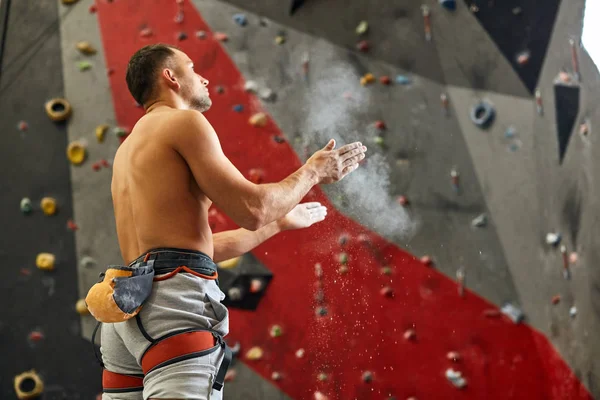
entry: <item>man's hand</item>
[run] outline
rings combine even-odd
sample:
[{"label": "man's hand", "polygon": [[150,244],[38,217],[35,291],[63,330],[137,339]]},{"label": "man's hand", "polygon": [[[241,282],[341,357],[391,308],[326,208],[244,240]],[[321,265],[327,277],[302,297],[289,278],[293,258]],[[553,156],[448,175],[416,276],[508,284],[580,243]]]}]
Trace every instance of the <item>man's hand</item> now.
[{"label": "man's hand", "polygon": [[346,176],[358,168],[359,162],[365,158],[366,147],[359,142],[355,142],[344,146],[338,149],[334,150],[336,143],[332,138],[325,147],[315,153],[307,160],[306,165],[311,166],[316,173],[321,184],[329,184],[340,181]]},{"label": "man's hand", "polygon": [[302,203],[297,205],[286,215],[277,221],[278,224],[281,230],[290,230],[306,228],[316,223],[324,220],[328,210],[318,202],[310,202],[308,203]]}]

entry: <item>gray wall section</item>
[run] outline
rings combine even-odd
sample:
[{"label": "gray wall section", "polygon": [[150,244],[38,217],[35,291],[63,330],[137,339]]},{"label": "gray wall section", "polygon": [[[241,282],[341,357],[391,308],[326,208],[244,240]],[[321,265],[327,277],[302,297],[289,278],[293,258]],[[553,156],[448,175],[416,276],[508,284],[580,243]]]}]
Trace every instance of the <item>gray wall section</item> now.
[{"label": "gray wall section", "polygon": [[[597,364],[600,348],[593,335],[599,330],[600,276],[595,265],[598,261],[596,231],[598,203],[593,177],[597,162],[593,155],[596,139],[593,135],[583,139],[577,132],[579,127],[575,126],[563,165],[559,166],[553,83],[560,69],[572,70],[569,37],[580,37],[583,5],[582,1],[564,2],[561,7],[539,84],[544,104],[544,116],[538,116],[534,102],[491,93],[481,93],[459,88],[450,88],[449,92],[460,113],[459,118],[463,134],[468,144],[478,177],[485,190],[487,204],[496,222],[498,233],[525,312],[529,323],[546,334],[577,375],[596,396],[600,396],[600,377]],[[590,116],[594,127],[599,92],[598,73],[585,52],[580,49],[580,60],[583,78],[580,117]],[[481,98],[490,99],[497,109],[496,122],[488,132],[475,127],[468,118],[467,109]],[[578,251],[579,261],[572,268],[572,280],[564,280],[562,273],[562,258],[560,252],[544,243],[547,232],[560,232],[569,252]],[[515,128],[522,147],[516,152],[507,152],[504,131],[512,124]],[[569,316],[570,306],[577,306],[578,314],[574,319]],[[561,303],[552,306],[551,300],[554,295],[561,295]]]},{"label": "gray wall section", "polygon": [[[251,2],[244,0],[222,0],[259,15],[263,15],[283,25],[324,39],[345,49],[355,50],[358,40],[368,39],[372,46],[369,54],[372,58],[384,61],[399,68],[424,77],[435,82],[476,88],[525,97],[529,95],[524,85],[483,28],[461,0],[457,1],[457,11],[450,12],[441,7],[437,0],[414,1],[356,0],[349,2],[344,0],[312,1],[308,0],[293,16],[289,15],[289,1],[265,0]],[[431,11],[432,42],[426,42],[424,34],[424,23],[421,7],[425,3]],[[370,22],[370,32],[362,38],[356,35],[355,28],[362,19]]]},{"label": "gray wall section", "polygon": [[[83,165],[71,167],[71,173],[74,219],[80,228],[76,233],[76,249],[79,262],[85,257],[91,257],[96,261],[95,265],[82,266],[78,261],[79,293],[83,299],[92,285],[97,282],[99,274],[105,270],[107,265],[122,262],[117,240],[110,186],[112,174],[112,169],[103,168],[98,171],[93,170],[92,165],[101,159],[112,160],[119,144],[118,138],[111,131],[116,125],[112,99],[104,57],[103,46],[96,15],[89,13],[89,6],[93,4],[94,0],[82,0],[72,7],[70,17],[62,21],[60,26],[65,97],[74,105],[73,117],[68,122],[67,129],[69,141],[81,140],[87,143],[88,158]],[[83,336],[89,339],[96,323],[92,316],[83,316],[81,320]],[[97,54],[89,56],[82,55],[75,46],[80,41],[87,41],[97,50]],[[101,124],[106,124],[110,126],[103,143],[98,142],[95,135],[95,127]],[[93,68],[81,72],[76,64],[80,61],[89,61]]]},{"label": "gray wall section", "polygon": [[[100,369],[94,358],[91,343],[81,338],[80,319],[74,308],[78,297],[77,288],[74,234],[67,229],[67,220],[72,217],[71,183],[69,177],[69,163],[66,157],[67,135],[65,124],[55,124],[45,115],[44,104],[48,99],[63,96],[63,87],[59,23],[73,17],[65,7],[57,7],[57,0],[12,0],[11,5],[0,86],[0,180],[2,187],[0,198],[2,229],[0,236],[0,259],[2,263],[1,289],[3,306],[0,315],[0,399],[17,399],[13,387],[13,376],[34,368],[45,382],[45,399],[92,399],[100,390]],[[43,271],[36,268],[36,255],[42,251],[56,254],[55,271]],[[45,216],[40,209],[40,200],[47,195],[56,198],[59,212],[53,216]],[[22,197],[28,197],[33,201],[34,213],[24,217],[19,210],[19,203]],[[33,330],[38,330],[45,336],[41,341],[31,342],[27,337]],[[16,126],[21,119],[30,124],[27,132],[20,132]]]}]

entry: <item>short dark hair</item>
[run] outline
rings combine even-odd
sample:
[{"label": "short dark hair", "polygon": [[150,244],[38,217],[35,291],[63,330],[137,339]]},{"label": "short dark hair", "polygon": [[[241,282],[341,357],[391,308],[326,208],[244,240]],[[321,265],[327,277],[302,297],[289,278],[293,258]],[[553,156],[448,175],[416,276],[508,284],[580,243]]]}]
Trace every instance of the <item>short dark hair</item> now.
[{"label": "short dark hair", "polygon": [[156,76],[158,72],[169,58],[175,54],[173,49],[178,49],[174,46],[163,44],[152,44],[139,49],[130,59],[127,67],[126,76],[126,80],[128,88],[133,97],[138,104],[143,105],[151,98],[156,86]]}]

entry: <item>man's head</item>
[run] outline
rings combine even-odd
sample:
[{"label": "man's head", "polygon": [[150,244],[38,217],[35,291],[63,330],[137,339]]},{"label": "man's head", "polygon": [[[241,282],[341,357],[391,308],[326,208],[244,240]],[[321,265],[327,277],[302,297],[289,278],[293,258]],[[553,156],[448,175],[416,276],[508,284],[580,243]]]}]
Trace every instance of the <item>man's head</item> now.
[{"label": "man's head", "polygon": [[129,90],[136,101],[145,107],[159,100],[165,101],[175,99],[176,104],[203,112],[209,109],[212,104],[207,87],[208,81],[195,72],[192,60],[184,53],[172,45],[155,44],[143,47],[132,56],[128,64],[126,75],[126,79]]}]

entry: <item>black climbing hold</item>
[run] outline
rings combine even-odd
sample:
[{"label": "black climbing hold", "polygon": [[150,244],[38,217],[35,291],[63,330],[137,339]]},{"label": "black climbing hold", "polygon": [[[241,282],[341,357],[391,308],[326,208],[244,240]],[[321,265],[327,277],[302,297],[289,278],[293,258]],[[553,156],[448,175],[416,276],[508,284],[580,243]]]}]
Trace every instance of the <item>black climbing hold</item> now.
[{"label": "black climbing hold", "polygon": [[482,101],[471,108],[470,117],[474,124],[482,128],[487,128],[492,123],[495,116],[495,111],[492,105],[486,101]]},{"label": "black climbing hold", "polygon": [[290,15],[293,15],[305,2],[305,0],[291,0]]},{"label": "black climbing hold", "polygon": [[565,85],[560,83],[554,85],[556,119],[558,140],[559,158],[559,163],[562,163],[565,154],[572,134],[579,110],[580,87],[576,86]]},{"label": "black climbing hold", "polygon": [[449,10],[452,11],[456,10],[456,1],[454,0],[439,0],[440,5]]},{"label": "black climbing hold", "polygon": [[[473,15],[487,32],[518,75],[531,94],[534,93],[550,41],[561,0],[545,0],[542,5],[539,1],[527,0],[518,1],[514,0],[502,1],[464,0],[465,4],[470,8],[475,7],[479,10]],[[521,65],[515,56],[525,48],[536,49],[531,53],[526,65]]]}]

